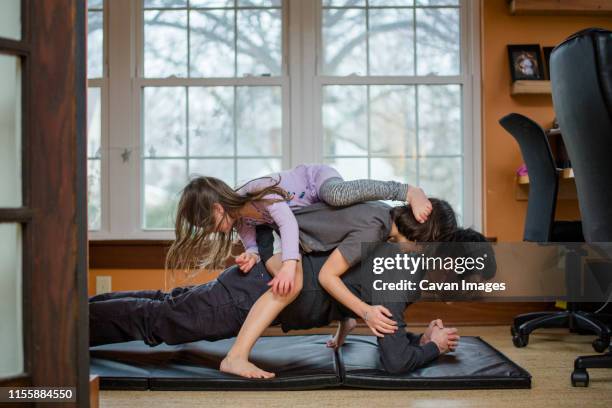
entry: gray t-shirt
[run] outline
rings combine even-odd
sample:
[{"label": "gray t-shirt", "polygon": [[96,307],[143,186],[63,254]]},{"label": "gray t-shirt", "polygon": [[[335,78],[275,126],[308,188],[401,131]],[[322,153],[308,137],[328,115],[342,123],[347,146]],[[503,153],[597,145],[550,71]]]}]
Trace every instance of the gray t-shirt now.
[{"label": "gray t-shirt", "polygon": [[390,232],[392,223],[390,213],[391,207],[384,203],[376,201],[361,203],[346,207],[331,207],[324,203],[317,203],[294,211],[300,230],[300,243],[305,252],[323,252],[338,248],[351,267],[361,260],[361,244],[367,242],[378,242],[386,240]]}]

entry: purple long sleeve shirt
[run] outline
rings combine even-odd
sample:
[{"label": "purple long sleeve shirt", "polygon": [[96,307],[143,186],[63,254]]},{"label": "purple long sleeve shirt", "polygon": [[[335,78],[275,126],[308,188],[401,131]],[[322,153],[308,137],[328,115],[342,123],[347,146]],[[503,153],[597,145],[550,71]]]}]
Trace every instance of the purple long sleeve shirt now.
[{"label": "purple long sleeve shirt", "polygon": [[[244,195],[250,192],[255,192],[274,184],[280,179],[278,186],[287,191],[292,198],[288,201],[281,201],[266,205],[262,203],[253,203],[255,207],[261,213],[262,219],[242,217],[237,226],[239,236],[247,252],[258,253],[255,229],[256,225],[265,224],[276,226],[281,234],[282,261],[300,259],[299,248],[299,228],[292,210],[313,204],[320,201],[318,193],[320,187],[324,181],[332,177],[341,177],[339,173],[330,166],[319,164],[305,165],[298,166],[292,169],[269,175],[264,178],[252,180],[238,190],[238,193]],[[279,195],[269,194],[263,197],[269,199],[282,199]]]}]

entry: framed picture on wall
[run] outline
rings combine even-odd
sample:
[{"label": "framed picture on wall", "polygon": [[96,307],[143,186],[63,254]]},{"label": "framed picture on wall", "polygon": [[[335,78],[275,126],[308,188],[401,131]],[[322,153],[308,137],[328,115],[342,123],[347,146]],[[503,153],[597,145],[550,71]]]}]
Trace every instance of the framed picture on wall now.
[{"label": "framed picture on wall", "polygon": [[512,81],[521,80],[543,80],[544,76],[541,52],[539,44],[531,44],[527,45],[508,45],[508,52]]},{"label": "framed picture on wall", "polygon": [[544,61],[545,59],[546,69],[546,78],[550,80],[550,57],[551,53],[554,48],[555,47],[543,47]]}]

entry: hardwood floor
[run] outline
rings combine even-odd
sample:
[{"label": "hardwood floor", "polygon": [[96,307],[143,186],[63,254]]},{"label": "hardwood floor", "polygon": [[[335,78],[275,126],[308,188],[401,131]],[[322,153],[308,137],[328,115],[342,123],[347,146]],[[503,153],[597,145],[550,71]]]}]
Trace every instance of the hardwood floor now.
[{"label": "hardwood floor", "polygon": [[[136,408],[165,407],[243,407],[250,408],[263,406],[269,408],[289,406],[293,408],[306,407],[417,407],[421,408],[468,407],[581,407],[612,407],[612,369],[589,370],[590,384],[588,388],[573,388],[569,382],[575,356],[594,354],[591,344],[593,337],[570,334],[565,330],[542,330],[532,335],[529,345],[522,349],[516,349],[512,344],[508,326],[489,326],[485,327],[460,327],[462,335],[477,335],[482,337],[532,374],[532,390],[410,391],[378,391],[351,389],[304,391],[247,392],[241,391],[203,392],[127,391],[100,391],[100,407]],[[267,334],[278,334],[278,329],[273,329]],[[332,329],[321,329],[316,332],[326,332]],[[358,328],[360,332],[366,333],[364,328]]]}]

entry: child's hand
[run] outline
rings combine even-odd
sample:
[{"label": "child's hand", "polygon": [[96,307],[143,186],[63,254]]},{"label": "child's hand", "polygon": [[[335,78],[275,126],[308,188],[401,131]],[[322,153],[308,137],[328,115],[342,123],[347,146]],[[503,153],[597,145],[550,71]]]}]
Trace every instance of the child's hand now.
[{"label": "child's hand", "polygon": [[410,186],[408,189],[406,200],[410,205],[412,210],[415,217],[418,222],[423,223],[427,220],[432,211],[432,205],[430,201],[425,194],[421,188]]},{"label": "child's hand", "polygon": [[254,265],[259,261],[259,257],[257,254],[250,252],[244,252],[236,258],[235,262],[239,267],[242,272],[247,273],[251,270]]},{"label": "child's hand", "polygon": [[284,296],[288,295],[292,291],[295,279],[296,270],[296,266],[295,262],[284,262],[280,270],[276,276],[267,284],[272,287],[272,291],[275,295]]},{"label": "child's hand", "polygon": [[374,306],[369,306],[363,317],[364,320],[368,326],[377,337],[384,337],[383,333],[390,334],[397,332],[397,323],[391,319],[392,315],[388,309],[381,305],[376,305]]}]

